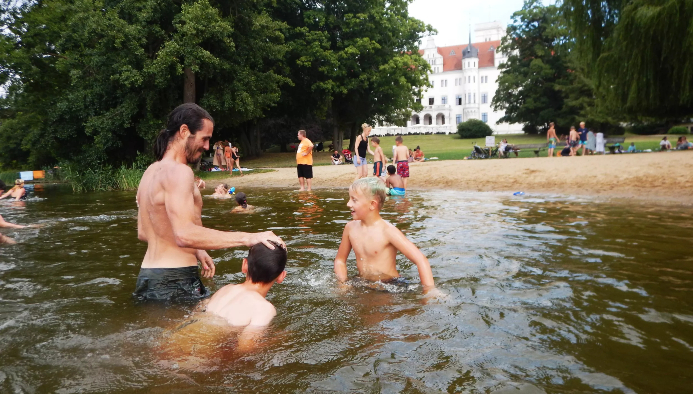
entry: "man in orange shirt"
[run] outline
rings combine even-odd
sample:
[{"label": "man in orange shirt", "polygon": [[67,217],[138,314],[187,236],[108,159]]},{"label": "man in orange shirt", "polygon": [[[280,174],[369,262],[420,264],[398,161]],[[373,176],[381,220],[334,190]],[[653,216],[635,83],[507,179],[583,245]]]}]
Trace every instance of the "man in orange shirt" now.
[{"label": "man in orange shirt", "polygon": [[[303,190],[311,191],[311,185],[313,176],[312,169],[313,160],[312,155],[313,144],[306,136],[306,130],[299,130],[298,133],[299,144],[296,156],[297,164],[297,170],[300,187],[299,191],[305,191]],[[304,188],[304,183],[306,184],[307,188]]]}]

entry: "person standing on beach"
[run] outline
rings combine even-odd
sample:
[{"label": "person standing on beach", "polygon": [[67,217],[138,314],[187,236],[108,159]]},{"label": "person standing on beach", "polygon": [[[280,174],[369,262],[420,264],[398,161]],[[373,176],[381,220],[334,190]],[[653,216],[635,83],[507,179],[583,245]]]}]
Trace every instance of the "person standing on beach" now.
[{"label": "person standing on beach", "polygon": [[313,144],[306,136],[306,130],[299,130],[297,136],[300,142],[296,155],[297,167],[297,172],[300,185],[299,191],[305,191],[303,190],[311,191],[313,174],[312,168],[313,162],[312,152],[313,148]]},{"label": "person standing on beach", "polygon": [[[589,131],[585,126],[585,122],[580,122],[580,127],[578,131],[580,142],[579,141],[581,152],[581,156],[585,156],[586,147],[588,139],[588,131]],[[576,148],[576,152],[577,154],[577,150]]]},{"label": "person standing on beach", "polygon": [[578,148],[580,145],[580,137],[574,126],[571,126],[570,131],[570,133],[568,138],[570,149],[570,156],[576,156]]},{"label": "person standing on beach", "polygon": [[395,139],[396,145],[394,152],[393,162],[395,163],[398,175],[403,179],[403,184],[405,190],[407,187],[407,180],[409,176],[409,150],[407,146],[403,145],[403,140],[401,136],[397,136]]},{"label": "person standing on beach", "polygon": [[365,123],[362,126],[362,133],[355,139],[355,154],[353,162],[357,173],[355,179],[363,178],[368,176],[366,153],[374,154],[374,152],[370,150],[368,138],[372,127]]},{"label": "person standing on beach", "polygon": [[138,238],[149,244],[138,277],[134,297],[140,301],[154,300],[161,301],[194,301],[208,296],[209,292],[201,282],[197,266],[200,261],[203,276],[209,278],[215,274],[215,264],[205,250],[211,250],[243,246],[250,247],[261,242],[272,250],[272,242],[284,245],[281,239],[271,232],[253,233],[217,231],[203,227],[201,221],[202,197],[194,182],[194,174],[189,164],[196,162],[209,147],[209,141],[212,136],[214,124],[212,118],[207,111],[193,103],[186,103],[175,108],[168,116],[166,128],[159,133],[154,146],[156,160],[144,173],[137,192],[138,212]]},{"label": "person standing on beach", "polygon": [[555,126],[553,122],[550,122],[548,131],[547,131],[548,153],[548,157],[553,157],[553,153],[560,139],[556,134],[555,130]]}]

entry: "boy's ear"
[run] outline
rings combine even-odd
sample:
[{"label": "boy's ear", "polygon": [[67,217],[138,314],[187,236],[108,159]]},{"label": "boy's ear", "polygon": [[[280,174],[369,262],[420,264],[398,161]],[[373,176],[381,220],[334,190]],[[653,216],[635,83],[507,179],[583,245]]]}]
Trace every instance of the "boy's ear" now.
[{"label": "boy's ear", "polygon": [[242,272],[243,274],[247,274],[248,272],[248,262],[247,258],[244,258],[242,264]]},{"label": "boy's ear", "polygon": [[378,208],[378,204],[376,200],[374,199],[373,198],[370,202],[370,210],[377,210]]},{"label": "boy's ear", "polygon": [[276,282],[277,283],[282,283],[282,282],[286,276],[287,272],[286,271],[282,271],[282,273],[277,277]]}]

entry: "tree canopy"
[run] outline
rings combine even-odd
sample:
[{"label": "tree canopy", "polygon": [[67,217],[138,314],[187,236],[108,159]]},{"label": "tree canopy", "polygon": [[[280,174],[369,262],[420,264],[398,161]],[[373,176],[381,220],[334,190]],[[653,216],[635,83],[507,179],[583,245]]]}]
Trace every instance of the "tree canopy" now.
[{"label": "tree canopy", "polygon": [[569,23],[580,61],[585,64],[605,105],[610,106],[611,111],[623,113],[631,118],[679,118],[693,115],[693,59],[690,55],[693,51],[693,2],[686,0],[606,0],[585,2],[581,0],[564,0],[562,6]]},{"label": "tree canopy", "polygon": [[26,163],[36,166],[52,164],[60,160],[74,160],[85,163],[110,163],[133,162],[138,152],[146,151],[170,110],[184,101],[195,101],[211,112],[216,120],[215,135],[224,138],[233,137],[247,147],[246,153],[258,153],[262,137],[273,138],[282,119],[289,119],[292,127],[308,119],[313,125],[358,123],[380,119],[391,121],[407,117],[415,95],[427,82],[428,66],[418,53],[417,40],[432,28],[407,15],[408,0],[324,1],[292,0],[79,0],[71,1],[47,0],[21,3],[2,2],[0,22],[0,80],[7,92],[0,102],[0,146],[0,166],[11,167]]}]

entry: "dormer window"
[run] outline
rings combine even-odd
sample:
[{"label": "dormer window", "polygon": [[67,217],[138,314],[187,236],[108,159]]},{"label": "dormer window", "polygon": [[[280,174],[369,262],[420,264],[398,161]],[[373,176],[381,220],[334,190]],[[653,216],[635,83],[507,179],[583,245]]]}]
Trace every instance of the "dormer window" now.
[{"label": "dormer window", "polygon": [[489,49],[489,51],[493,51],[494,50],[494,46],[492,44]]},{"label": "dormer window", "polygon": [[450,55],[451,56],[457,55],[456,54],[454,50],[453,50],[451,50]]}]

